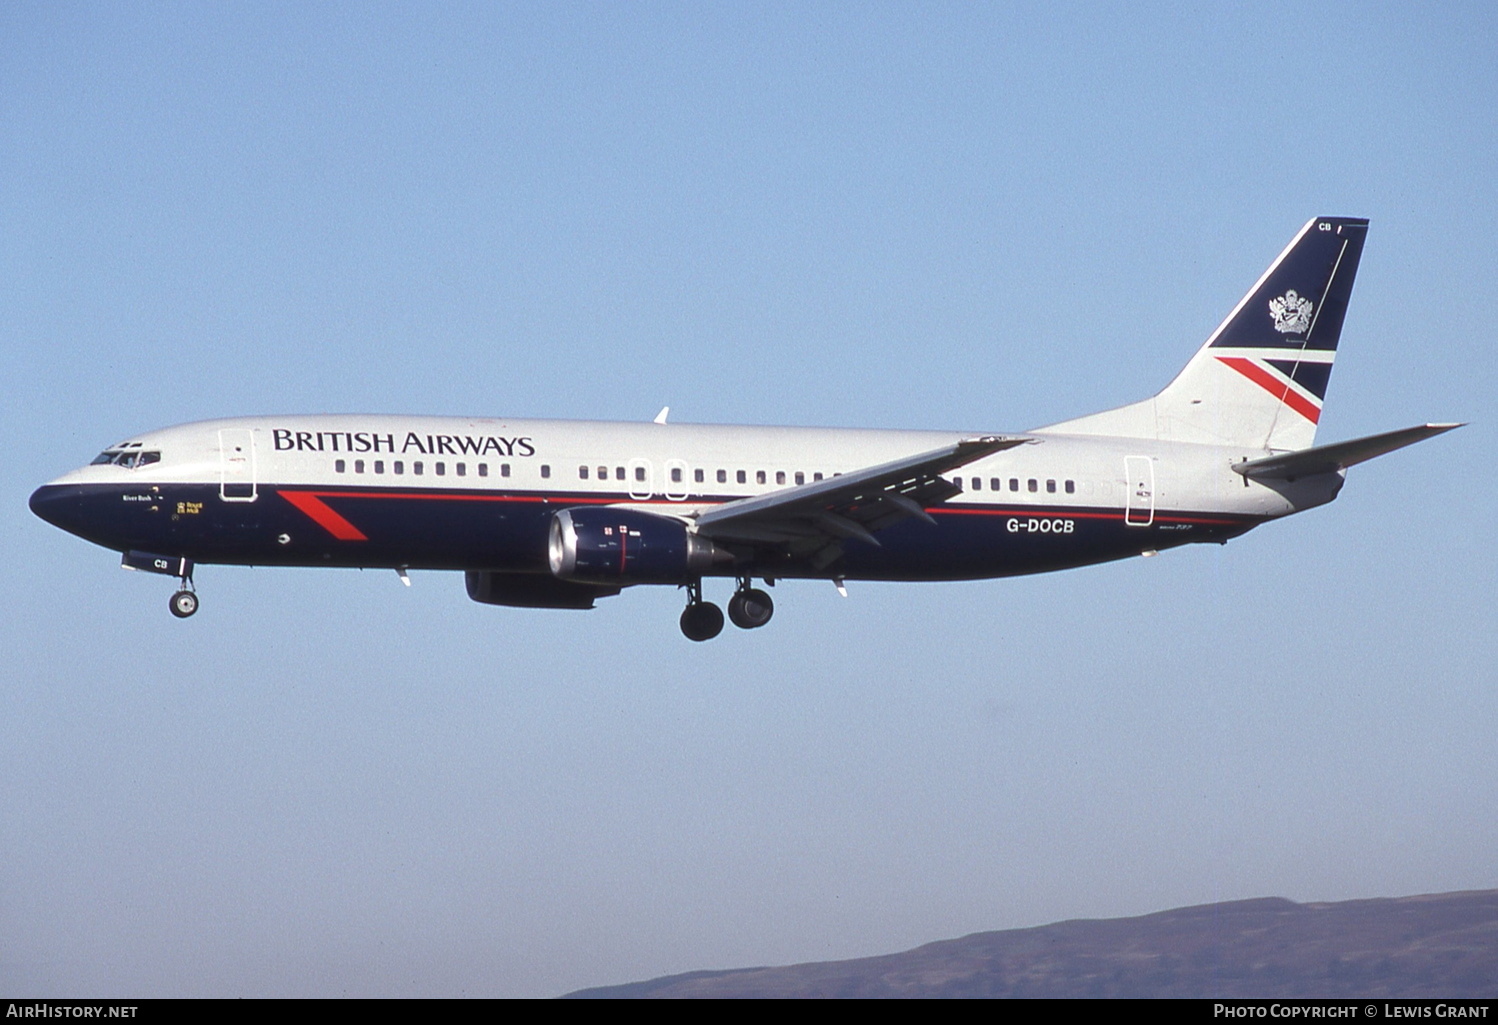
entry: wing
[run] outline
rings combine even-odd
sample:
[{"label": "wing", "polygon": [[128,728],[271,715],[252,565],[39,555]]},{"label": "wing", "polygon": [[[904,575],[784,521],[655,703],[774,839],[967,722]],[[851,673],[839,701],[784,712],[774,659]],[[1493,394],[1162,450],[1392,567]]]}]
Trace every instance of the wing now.
[{"label": "wing", "polygon": [[1035,440],[1024,436],[985,436],[960,441],[932,451],[772,493],[725,503],[696,516],[697,534],[716,540],[778,547],[793,556],[810,558],[815,569],[826,568],[842,554],[841,541],[852,538],[879,547],[877,532],[894,523],[912,517],[936,524],[926,509],[958,494],[962,489],[939,475],[987,456]]}]

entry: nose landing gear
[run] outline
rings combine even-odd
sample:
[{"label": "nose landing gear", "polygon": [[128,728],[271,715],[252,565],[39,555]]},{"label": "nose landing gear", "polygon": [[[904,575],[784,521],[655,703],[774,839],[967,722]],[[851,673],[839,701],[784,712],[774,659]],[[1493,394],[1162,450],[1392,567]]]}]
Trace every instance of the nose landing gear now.
[{"label": "nose landing gear", "polygon": [[191,616],[198,610],[199,600],[195,592],[185,588],[172,595],[169,605],[170,610],[174,616],[185,619]]},{"label": "nose landing gear", "polygon": [[122,568],[176,577],[179,581],[179,588],[172,596],[169,602],[170,611],[175,617],[184,619],[193,615],[199,608],[199,600],[195,592],[192,579],[194,564],[192,560],[181,556],[170,556],[135,550],[128,550],[122,554],[121,563]]},{"label": "nose landing gear", "polygon": [[194,590],[191,570],[193,565],[187,559],[180,562],[179,588],[172,596],[169,602],[169,609],[174,616],[180,619],[185,619],[195,614],[199,607],[199,599]]}]

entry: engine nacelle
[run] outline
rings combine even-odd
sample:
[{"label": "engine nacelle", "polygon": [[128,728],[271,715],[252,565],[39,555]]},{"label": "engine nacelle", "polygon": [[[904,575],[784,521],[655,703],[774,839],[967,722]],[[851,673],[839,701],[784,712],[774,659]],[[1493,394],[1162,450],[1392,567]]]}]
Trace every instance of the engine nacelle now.
[{"label": "engine nacelle", "polygon": [[699,578],[716,563],[732,560],[732,555],[688,530],[686,523],[674,518],[626,508],[606,507],[582,507],[557,511],[552,520],[549,539],[549,562],[552,574],[564,581],[623,586],[635,584],[680,584]]},{"label": "engine nacelle", "polygon": [[467,571],[464,577],[469,597],[476,602],[515,607],[557,609],[592,609],[595,599],[618,594],[619,587],[595,586],[565,581],[540,573],[513,573],[486,571]]}]

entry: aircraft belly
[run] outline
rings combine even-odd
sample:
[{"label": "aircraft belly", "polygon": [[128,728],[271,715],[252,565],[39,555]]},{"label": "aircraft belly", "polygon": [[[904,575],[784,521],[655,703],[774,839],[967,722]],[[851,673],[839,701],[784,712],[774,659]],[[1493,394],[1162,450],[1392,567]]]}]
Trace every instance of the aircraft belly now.
[{"label": "aircraft belly", "polygon": [[[64,485],[41,489],[33,504],[43,518],[105,547],[187,557],[200,563],[296,566],[391,567],[547,572],[547,534],[555,510],[607,499],[480,491],[350,488],[261,484],[255,501],[224,501],[216,484],[162,484],[145,489],[116,485]],[[913,518],[878,531],[878,548],[858,539],[844,539],[841,558],[817,563],[815,552],[795,554],[763,546],[741,551],[747,560],[714,567],[710,575],[929,581],[984,578],[1035,573],[1107,561],[1194,542],[1227,539],[1255,526],[1263,517],[1161,510],[1147,527],[1127,524],[1123,510],[1068,507],[1002,507],[971,505],[935,509],[936,527]],[[642,503],[646,511],[658,511],[659,503]]]},{"label": "aircraft belly", "polygon": [[1161,512],[1150,526],[1127,526],[1122,510],[1064,508],[1015,510],[972,508],[936,512],[937,527],[912,520],[880,531],[878,548],[857,540],[843,541],[844,557],[820,572],[807,566],[785,567],[780,575],[788,577],[837,575],[850,579],[930,581],[990,578],[1044,572],[1114,560],[1195,542],[1227,540],[1252,528],[1261,518],[1195,513]]}]

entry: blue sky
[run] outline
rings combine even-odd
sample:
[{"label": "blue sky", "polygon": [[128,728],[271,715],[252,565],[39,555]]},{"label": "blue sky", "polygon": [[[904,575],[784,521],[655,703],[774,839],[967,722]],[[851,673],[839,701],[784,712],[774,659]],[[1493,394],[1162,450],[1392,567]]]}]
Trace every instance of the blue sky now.
[{"label": "blue sky", "polygon": [[[679,971],[867,955],[974,931],[1263,895],[1328,900],[1497,886],[1498,809],[1493,440],[1498,41],[1491,5],[1309,5],[150,5],[10,4],[0,11],[0,345],[6,371],[0,530],[12,597],[0,629],[0,990],[31,995],[543,995]],[[584,615],[495,609],[469,603],[457,576],[262,570],[202,568],[203,612],[185,624],[166,614],[170,581],[119,572],[116,558],[30,516],[28,492],[137,430],[239,413],[350,411],[646,420],[668,402],[677,421],[1016,430],[1143,398],[1167,381],[1305,220],[1320,213],[1373,219],[1318,439],[1336,440],[1431,420],[1472,420],[1464,430],[1354,470],[1338,502],[1230,543],[1046,577],[956,585],[783,585],[773,625],[694,646],[679,637],[672,589],[632,591]]]}]

